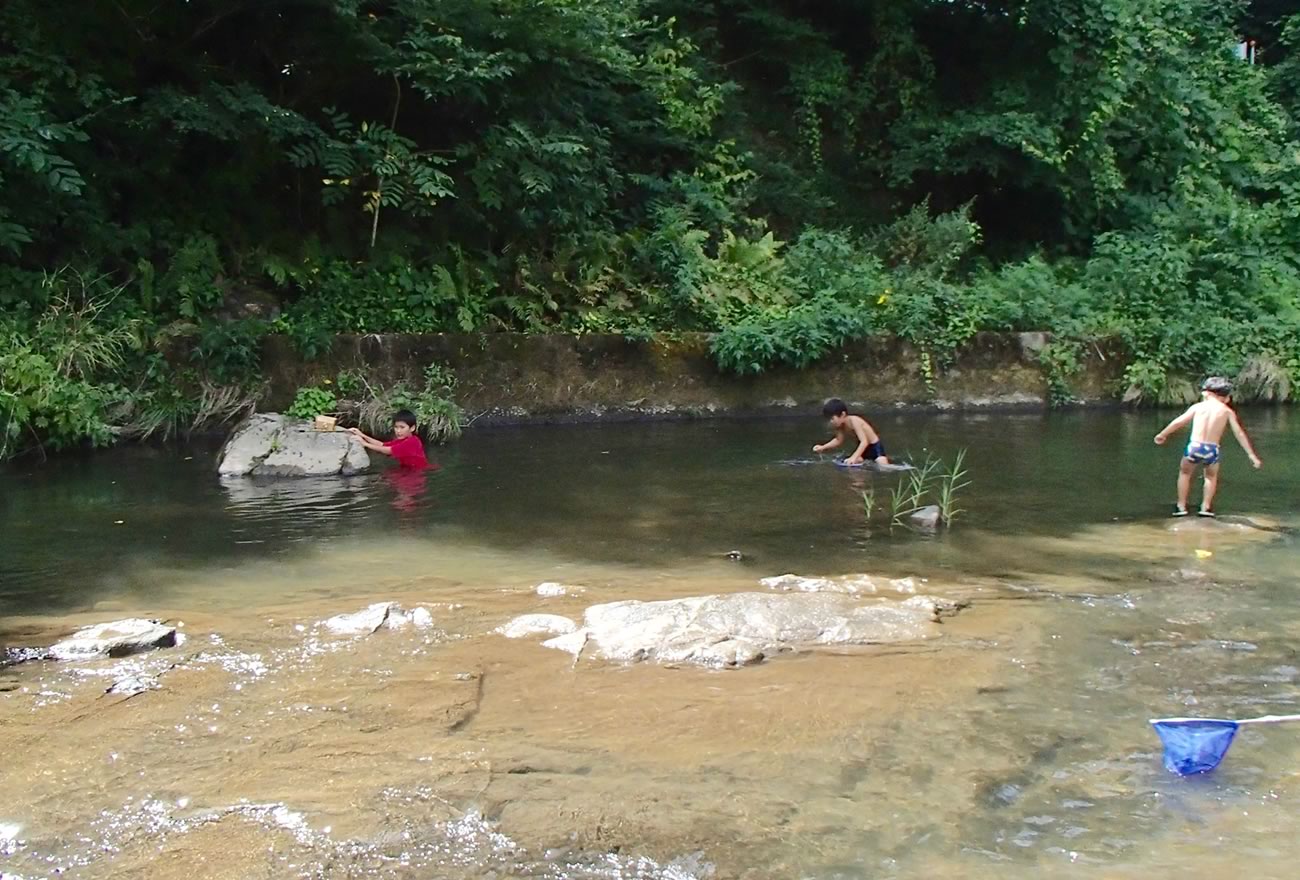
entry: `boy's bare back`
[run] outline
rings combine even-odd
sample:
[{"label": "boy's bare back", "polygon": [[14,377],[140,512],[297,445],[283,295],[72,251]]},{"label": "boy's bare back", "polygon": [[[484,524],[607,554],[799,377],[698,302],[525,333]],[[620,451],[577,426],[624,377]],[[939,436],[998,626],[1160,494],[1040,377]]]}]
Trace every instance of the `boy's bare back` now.
[{"label": "boy's bare back", "polygon": [[1195,404],[1188,410],[1193,414],[1190,439],[1191,443],[1208,443],[1219,444],[1226,429],[1234,417],[1233,409],[1216,398],[1212,397]]},{"label": "boy's bare back", "polygon": [[849,442],[859,438],[864,438],[870,443],[875,443],[879,441],[879,436],[869,422],[860,416],[853,414],[848,414],[848,424],[836,430],[837,435]]}]

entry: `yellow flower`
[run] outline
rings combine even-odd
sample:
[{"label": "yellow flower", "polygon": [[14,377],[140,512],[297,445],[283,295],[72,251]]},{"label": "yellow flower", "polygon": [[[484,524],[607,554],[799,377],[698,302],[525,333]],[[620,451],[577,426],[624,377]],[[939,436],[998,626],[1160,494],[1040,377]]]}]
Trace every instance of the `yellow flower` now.
[{"label": "yellow flower", "polygon": [[887,302],[889,298],[887,293],[883,293],[878,296],[877,301],[877,305],[882,305]]}]

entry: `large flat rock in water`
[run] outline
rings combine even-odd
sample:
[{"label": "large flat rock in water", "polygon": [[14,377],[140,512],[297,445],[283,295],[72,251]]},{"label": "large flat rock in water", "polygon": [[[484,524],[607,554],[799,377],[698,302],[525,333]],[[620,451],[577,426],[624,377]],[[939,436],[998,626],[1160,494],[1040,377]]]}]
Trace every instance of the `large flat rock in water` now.
[{"label": "large flat rock in water", "polygon": [[648,602],[626,601],[592,606],[585,611],[583,628],[543,643],[580,655],[593,653],[608,660],[631,662],[642,661],[722,667],[743,666],[786,651],[823,646],[846,646],[904,642],[931,638],[941,633],[940,614],[955,609],[950,603],[921,595],[902,601],[862,601],[845,595],[814,593],[775,594],[742,593]]},{"label": "large flat rock in water", "polygon": [[259,413],[252,416],[238,427],[224,446],[220,458],[219,473],[224,476],[264,476],[287,477],[349,475],[366,471],[371,463],[363,445],[351,435],[341,430],[319,432],[309,423],[273,413]]},{"label": "large flat rock in water", "polygon": [[121,657],[157,648],[172,647],[177,644],[177,634],[175,628],[156,621],[136,618],[131,618],[82,628],[71,637],[52,646],[49,652],[56,660],[78,660],[102,657]]}]

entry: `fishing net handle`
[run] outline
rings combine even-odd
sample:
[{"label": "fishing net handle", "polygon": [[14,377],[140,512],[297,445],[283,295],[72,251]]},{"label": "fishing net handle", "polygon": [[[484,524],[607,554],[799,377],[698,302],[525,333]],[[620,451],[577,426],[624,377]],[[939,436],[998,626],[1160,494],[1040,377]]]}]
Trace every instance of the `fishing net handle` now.
[{"label": "fishing net handle", "polygon": [[1239,725],[1276,723],[1287,722],[1296,722],[1300,721],[1300,713],[1293,715],[1269,715],[1256,718],[1242,720],[1237,722]]}]

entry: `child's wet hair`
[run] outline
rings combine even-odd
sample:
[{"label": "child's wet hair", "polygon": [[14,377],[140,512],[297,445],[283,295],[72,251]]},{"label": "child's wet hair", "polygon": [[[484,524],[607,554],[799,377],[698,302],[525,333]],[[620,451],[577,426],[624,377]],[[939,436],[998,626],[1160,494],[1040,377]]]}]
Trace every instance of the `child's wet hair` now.
[{"label": "child's wet hair", "polygon": [[1205,380],[1201,390],[1225,397],[1231,396],[1233,389],[1232,383],[1226,378],[1218,376],[1211,376]]},{"label": "child's wet hair", "polygon": [[824,417],[829,418],[840,415],[847,414],[848,408],[844,401],[838,398],[832,398],[826,401],[822,409],[822,413]]},{"label": "child's wet hair", "polygon": [[404,409],[397,412],[393,417],[393,423],[404,423],[414,430],[417,426],[417,418],[413,412]]}]

